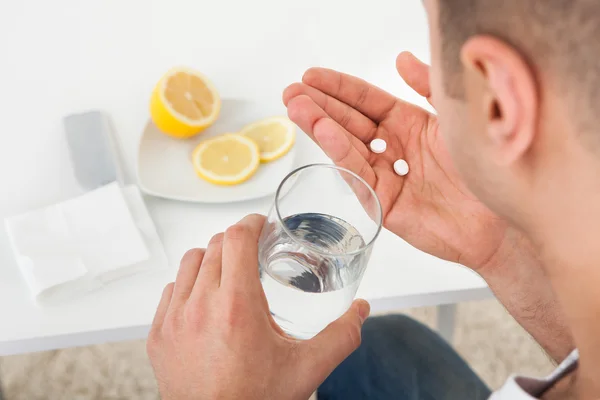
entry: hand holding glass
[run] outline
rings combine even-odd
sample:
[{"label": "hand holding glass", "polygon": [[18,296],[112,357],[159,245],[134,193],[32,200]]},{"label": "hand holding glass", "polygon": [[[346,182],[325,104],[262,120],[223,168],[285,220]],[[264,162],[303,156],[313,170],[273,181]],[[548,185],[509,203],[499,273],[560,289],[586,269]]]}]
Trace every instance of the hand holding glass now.
[{"label": "hand holding glass", "polygon": [[337,166],[325,164],[316,164],[300,168],[288,175],[279,186],[274,203],[262,232],[259,244],[259,259],[260,277],[273,318],[286,333],[296,338],[305,339],[311,338],[344,313],[351,305],[366,267],[375,240],[380,232],[382,224],[382,212],[380,203],[373,189],[358,175]]}]

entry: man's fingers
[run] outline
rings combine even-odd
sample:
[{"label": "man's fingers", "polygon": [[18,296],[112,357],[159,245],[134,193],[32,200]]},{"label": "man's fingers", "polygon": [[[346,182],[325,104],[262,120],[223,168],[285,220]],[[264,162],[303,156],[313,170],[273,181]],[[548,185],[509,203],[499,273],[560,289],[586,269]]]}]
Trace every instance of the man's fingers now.
[{"label": "man's fingers", "polygon": [[420,95],[426,98],[431,104],[431,91],[429,77],[429,73],[430,67],[421,61],[409,52],[403,52],[397,57],[396,64],[397,70],[404,81],[414,90]]},{"label": "man's fingers", "polygon": [[284,105],[288,106],[290,100],[301,95],[305,95],[311,98],[321,109],[341,126],[361,141],[366,143],[371,141],[377,133],[377,124],[347,104],[340,101],[326,94],[315,88],[303,83],[294,83],[285,89],[283,96]]},{"label": "man's fingers", "polygon": [[220,285],[222,265],[222,254],[224,237],[224,233],[218,233],[212,237],[208,244],[207,249],[195,287],[200,291],[207,287],[217,287]]},{"label": "man's fingers", "polygon": [[[337,165],[353,172],[365,180],[369,186],[374,187],[376,182],[376,175],[367,158],[356,148],[351,140],[333,120],[325,118],[318,121],[314,127],[314,134],[316,139],[329,158]],[[365,187],[361,184],[360,187]]]},{"label": "man's fingers", "polygon": [[330,324],[325,329],[312,339],[301,344],[307,347],[306,356],[303,360],[311,365],[307,365],[305,370],[311,375],[311,380],[322,381],[343,361],[355,350],[359,347],[361,340],[361,330],[363,322],[368,316],[370,312],[370,306],[365,300],[356,300],[347,312],[338,319]]},{"label": "man's fingers", "polygon": [[[301,95],[288,102],[288,116],[303,130],[309,133],[330,159],[337,165],[353,172],[366,181],[369,186],[374,187],[377,179],[374,171],[369,162],[370,152],[362,141],[352,135],[329,117],[312,99],[305,95]],[[348,179],[342,175],[349,184],[363,206],[368,206],[371,193],[363,184],[355,179]]]},{"label": "man's fingers", "polygon": [[205,249],[192,249],[185,253],[181,261],[174,287],[172,305],[177,306],[183,304],[189,298],[197,278],[205,253]]},{"label": "man's fingers", "polygon": [[359,78],[328,69],[320,68],[311,68],[305,72],[302,82],[317,89],[324,93],[329,95],[357,110],[370,119],[377,123],[381,122],[394,107],[396,103],[396,98],[392,95],[377,87]]},{"label": "man's fingers", "polygon": [[258,265],[258,242],[266,218],[261,215],[253,214],[245,217],[241,221],[227,229],[225,233],[223,245],[223,267],[221,281],[221,287],[243,286],[254,285],[260,288]]},{"label": "man's fingers", "polygon": [[163,323],[165,316],[170,304],[172,298],[174,287],[174,283],[172,282],[167,285],[164,289],[153,320],[152,326],[155,328]]},{"label": "man's fingers", "polygon": [[365,158],[369,156],[369,151],[364,143],[358,138],[354,136],[331,119],[327,113],[321,108],[307,95],[300,95],[288,101],[288,117],[313,139],[317,144],[321,146],[321,144],[315,137],[314,133],[316,125],[323,120],[330,120],[333,124],[337,125],[336,133],[348,138],[353,147]]}]

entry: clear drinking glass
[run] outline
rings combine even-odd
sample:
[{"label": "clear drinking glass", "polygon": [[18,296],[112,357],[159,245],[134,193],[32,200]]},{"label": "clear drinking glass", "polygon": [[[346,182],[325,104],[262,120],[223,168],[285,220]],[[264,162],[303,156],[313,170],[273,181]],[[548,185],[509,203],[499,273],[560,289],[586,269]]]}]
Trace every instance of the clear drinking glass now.
[{"label": "clear drinking glass", "polygon": [[275,201],[261,234],[259,245],[259,260],[260,276],[273,318],[286,333],[301,339],[311,338],[344,313],[352,303],[370,256],[374,242],[380,232],[382,224],[382,212],[380,203],[374,191],[362,178],[348,170],[329,164],[316,164],[302,167],[289,174],[282,182],[277,191]]}]

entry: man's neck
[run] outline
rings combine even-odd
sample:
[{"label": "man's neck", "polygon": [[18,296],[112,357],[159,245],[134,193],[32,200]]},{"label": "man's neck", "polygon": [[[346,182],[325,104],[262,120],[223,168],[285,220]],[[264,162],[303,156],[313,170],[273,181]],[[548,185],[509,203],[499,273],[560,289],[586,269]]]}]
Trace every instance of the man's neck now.
[{"label": "man's neck", "polygon": [[593,166],[584,164],[592,161],[579,158],[570,165],[566,165],[564,170],[554,176],[551,185],[563,185],[563,192],[552,190],[559,195],[547,200],[545,205],[539,204],[545,211],[538,213],[535,228],[531,230],[531,236],[539,248],[545,271],[549,279],[570,326],[573,337],[581,355],[580,371],[578,373],[578,386],[583,393],[589,393],[600,397],[600,332],[600,177],[596,159]]},{"label": "man's neck", "polygon": [[574,374],[565,378],[543,396],[541,400],[576,400],[577,389],[576,382],[576,375]]},{"label": "man's neck", "polygon": [[[583,392],[600,396],[600,383],[599,379],[600,363],[600,252],[596,251],[587,253],[588,261],[584,260],[582,256],[572,258],[571,262],[556,258],[551,251],[544,251],[544,258],[551,284],[566,317],[576,345],[580,351],[581,357],[580,370],[578,371],[580,387]],[[592,262],[591,258],[595,258],[596,262]]]}]

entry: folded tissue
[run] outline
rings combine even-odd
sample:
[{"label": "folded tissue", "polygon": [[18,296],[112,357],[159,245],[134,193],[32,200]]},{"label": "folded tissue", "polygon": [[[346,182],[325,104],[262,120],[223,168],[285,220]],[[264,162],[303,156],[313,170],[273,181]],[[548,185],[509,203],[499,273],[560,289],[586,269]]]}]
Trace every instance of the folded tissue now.
[{"label": "folded tissue", "polygon": [[45,208],[10,217],[5,220],[6,227],[17,263],[35,301],[39,304],[70,299],[97,289],[114,280],[141,272],[161,269],[167,266],[167,259],[162,245],[138,188],[132,185],[122,188],[115,182],[80,196]]}]

